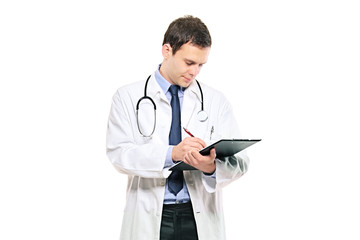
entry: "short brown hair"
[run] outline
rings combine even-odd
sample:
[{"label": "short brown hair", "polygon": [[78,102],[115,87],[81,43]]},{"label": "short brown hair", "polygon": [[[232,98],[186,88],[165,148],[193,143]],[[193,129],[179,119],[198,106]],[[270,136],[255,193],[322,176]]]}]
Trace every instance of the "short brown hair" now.
[{"label": "short brown hair", "polygon": [[180,49],[182,45],[189,42],[197,46],[202,47],[210,47],[212,42],[210,34],[208,29],[206,25],[198,18],[188,15],[183,17],[182,17],[175,20],[170,24],[164,36],[163,44],[169,44],[172,48],[172,53],[174,54]]}]

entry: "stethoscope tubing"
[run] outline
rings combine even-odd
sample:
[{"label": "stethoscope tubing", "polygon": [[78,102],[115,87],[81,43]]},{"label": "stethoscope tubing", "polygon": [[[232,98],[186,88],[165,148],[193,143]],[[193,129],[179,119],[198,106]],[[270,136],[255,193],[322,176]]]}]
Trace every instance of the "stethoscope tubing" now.
[{"label": "stethoscope tubing", "polygon": [[[149,80],[151,76],[151,74],[147,79],[145,83],[144,92],[144,96],[139,99],[136,105],[136,114],[137,126],[140,133],[143,137],[151,137],[155,130],[156,126],[156,105],[154,101],[151,97],[147,96],[147,88]],[[139,123],[138,114],[138,113],[140,106],[141,101],[146,100],[144,99],[150,100],[154,108],[154,122],[153,131],[148,135],[146,135],[141,131]],[[207,120],[207,115],[204,110],[203,92],[201,86],[199,82],[195,79],[196,82],[199,88],[201,96],[201,109],[198,113],[198,116],[201,115],[205,116],[201,118],[199,118],[199,121],[203,122]]]}]

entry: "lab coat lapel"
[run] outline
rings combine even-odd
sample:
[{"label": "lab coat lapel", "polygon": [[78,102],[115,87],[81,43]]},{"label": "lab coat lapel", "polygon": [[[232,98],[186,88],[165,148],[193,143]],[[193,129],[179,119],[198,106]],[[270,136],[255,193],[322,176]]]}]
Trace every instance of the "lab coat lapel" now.
[{"label": "lab coat lapel", "polygon": [[148,85],[147,91],[147,95],[154,99],[154,100],[158,98],[159,97],[161,101],[164,101],[170,104],[167,99],[161,88],[158,83],[157,83],[155,78],[155,74],[153,74],[149,80]]},{"label": "lab coat lapel", "polygon": [[172,118],[171,110],[171,106],[169,102],[161,88],[157,82],[155,78],[155,77],[154,73],[149,80],[147,94],[149,96],[152,98],[156,105],[156,126],[154,136],[153,138],[157,138],[160,141],[167,144],[171,125],[171,116]]}]

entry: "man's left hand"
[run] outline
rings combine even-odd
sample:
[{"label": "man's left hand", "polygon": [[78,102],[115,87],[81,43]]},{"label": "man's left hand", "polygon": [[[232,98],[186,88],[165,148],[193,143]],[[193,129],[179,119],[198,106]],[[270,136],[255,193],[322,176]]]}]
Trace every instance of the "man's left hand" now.
[{"label": "man's left hand", "polygon": [[185,156],[183,161],[188,164],[196,168],[205,173],[211,174],[212,173],[216,170],[215,158],[216,156],[215,149],[211,149],[210,154],[210,155],[205,156],[201,155],[198,151],[189,151]]}]

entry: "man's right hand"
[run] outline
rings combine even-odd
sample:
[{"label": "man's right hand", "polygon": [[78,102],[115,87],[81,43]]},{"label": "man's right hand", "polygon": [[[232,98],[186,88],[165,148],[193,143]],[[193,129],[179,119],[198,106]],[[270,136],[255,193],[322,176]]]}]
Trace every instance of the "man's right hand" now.
[{"label": "man's right hand", "polygon": [[206,144],[202,139],[194,137],[188,137],[178,144],[179,145],[174,146],[172,153],[172,157],[173,161],[183,161],[185,157],[186,153],[187,153],[190,151],[199,151],[207,146],[206,145]]}]

